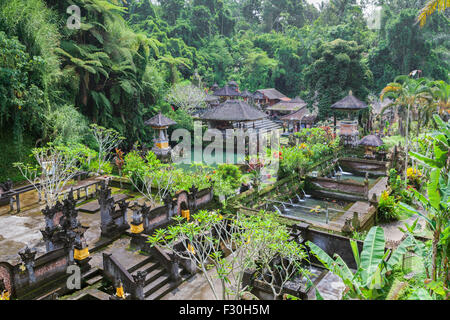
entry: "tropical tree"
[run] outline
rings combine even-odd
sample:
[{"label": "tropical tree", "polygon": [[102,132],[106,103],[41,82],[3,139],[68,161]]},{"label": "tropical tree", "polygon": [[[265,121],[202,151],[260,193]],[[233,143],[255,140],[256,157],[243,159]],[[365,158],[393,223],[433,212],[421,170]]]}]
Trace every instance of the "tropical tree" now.
[{"label": "tropical tree", "polygon": [[[406,140],[405,151],[406,154],[405,159],[404,171],[405,186],[407,182],[408,157],[409,145],[409,140],[410,112],[412,108],[424,101],[430,101],[430,88],[426,84],[427,80],[423,78],[417,80],[413,79],[406,75],[402,75],[395,78],[394,82],[389,84],[382,90],[380,98],[382,102],[386,96],[395,100],[394,103],[389,105],[388,107],[397,106],[401,108],[407,108],[406,113],[405,136]],[[383,114],[385,109],[380,113]]]},{"label": "tropical tree", "polygon": [[13,165],[18,168],[26,180],[37,190],[39,197],[43,195],[47,206],[51,208],[56,205],[59,198],[62,194],[67,184],[75,177],[78,172],[82,157],[82,153],[77,151],[77,153],[69,152],[70,148],[49,143],[46,147],[32,149],[32,156],[36,162],[31,164],[17,163]]},{"label": "tropical tree", "polygon": [[[450,282],[448,271],[449,271],[449,262],[450,244],[448,234],[450,230],[450,176],[449,172],[450,162],[450,122],[445,123],[437,114],[434,117],[438,130],[428,135],[430,139],[429,149],[433,152],[431,156],[426,155],[415,152],[410,152],[410,155],[430,170],[429,175],[429,180],[427,184],[427,196],[423,195],[415,189],[413,191],[416,201],[422,206],[426,213],[424,213],[419,209],[415,209],[401,202],[401,206],[405,212],[419,215],[424,218],[427,223],[433,231],[432,252],[432,272],[431,276],[433,281],[437,281],[440,276],[443,283],[447,283],[447,289]],[[439,255],[441,260],[440,267],[438,264]],[[441,252],[438,252],[439,248]]]},{"label": "tropical tree", "polygon": [[428,17],[437,11],[440,12],[446,11],[447,7],[450,7],[450,0],[431,0],[426,3],[426,4],[422,9],[417,19],[420,24],[421,28],[422,27],[426,24],[427,17]]},{"label": "tropical tree", "polygon": [[100,174],[108,165],[108,163],[111,158],[111,151],[117,148],[119,145],[125,138],[120,135],[120,133],[113,129],[107,129],[101,126],[94,124],[91,125],[91,131],[97,143],[98,149],[98,165],[97,174]]},{"label": "tropical tree", "polygon": [[[308,276],[307,271],[302,268],[301,263],[307,257],[303,247],[294,241],[289,241],[290,234],[286,226],[279,223],[275,214],[262,212],[253,216],[247,216],[241,213],[224,217],[220,212],[201,211],[189,217],[174,217],[175,224],[165,229],[157,230],[153,236],[149,237],[149,243],[163,247],[181,258],[192,262],[200,270],[207,281],[216,299],[240,299],[242,293],[250,288],[243,286],[244,271],[248,269],[257,270],[261,280],[272,289],[275,298],[279,297],[283,290],[284,285],[295,276]],[[215,279],[220,279],[220,285],[216,285]],[[215,267],[215,273],[210,272]]]},{"label": "tropical tree", "polygon": [[178,83],[173,86],[170,90],[166,96],[166,101],[172,105],[182,109],[188,113],[192,113],[195,109],[200,108],[206,108],[206,104],[205,102],[207,95],[205,91],[198,87],[192,84]]},{"label": "tropical tree", "polygon": [[450,103],[449,99],[450,95],[450,84],[444,81],[440,80],[441,81],[436,81],[432,82],[433,86],[431,90],[433,96],[435,100],[433,105],[438,108],[438,111],[440,115],[449,115],[450,113]]}]

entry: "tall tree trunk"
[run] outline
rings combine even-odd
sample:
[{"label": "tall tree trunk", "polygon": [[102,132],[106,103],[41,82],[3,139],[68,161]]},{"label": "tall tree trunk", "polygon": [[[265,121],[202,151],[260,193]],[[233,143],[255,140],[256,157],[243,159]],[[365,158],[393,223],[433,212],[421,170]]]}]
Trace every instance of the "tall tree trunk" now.
[{"label": "tall tree trunk", "polygon": [[432,280],[435,281],[437,280],[437,255],[438,245],[440,237],[440,226],[438,223],[436,226],[436,229],[434,233],[432,245]]},{"label": "tall tree trunk", "polygon": [[405,148],[405,169],[404,167],[405,173],[404,171],[405,177],[405,186],[406,188],[408,176],[407,178],[408,161],[409,143],[409,119],[410,109],[410,105],[408,105],[407,114],[406,125],[406,129]]}]

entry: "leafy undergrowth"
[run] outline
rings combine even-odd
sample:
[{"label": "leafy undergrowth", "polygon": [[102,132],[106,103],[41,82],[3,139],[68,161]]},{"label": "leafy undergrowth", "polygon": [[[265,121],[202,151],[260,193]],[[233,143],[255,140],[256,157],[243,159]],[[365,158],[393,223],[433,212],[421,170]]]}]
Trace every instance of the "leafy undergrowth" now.
[{"label": "leafy undergrowth", "polygon": [[13,133],[8,132],[4,131],[0,133],[0,182],[7,181],[5,180],[10,179],[14,182],[22,182],[25,180],[20,173],[18,169],[13,166],[13,163],[18,162],[27,161],[28,163],[32,147],[34,147],[33,139],[28,136],[23,136],[23,142],[19,147],[14,141]]}]

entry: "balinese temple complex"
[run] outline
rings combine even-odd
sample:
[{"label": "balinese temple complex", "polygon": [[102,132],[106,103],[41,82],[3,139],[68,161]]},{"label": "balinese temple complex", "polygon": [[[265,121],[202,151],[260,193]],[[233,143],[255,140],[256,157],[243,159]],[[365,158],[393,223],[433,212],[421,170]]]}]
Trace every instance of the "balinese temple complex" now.
[{"label": "balinese temple complex", "polygon": [[[246,89],[241,92],[238,84],[234,81],[229,81],[225,87],[221,88],[215,83],[208,91],[206,102],[209,107],[203,114],[199,114],[198,118],[209,122],[210,127],[224,130],[233,128],[252,128],[256,130],[282,130],[282,124],[285,129],[287,125],[291,131],[300,130],[300,128],[312,127],[316,120],[317,111],[311,112],[307,109],[307,103],[299,97],[291,99],[274,88],[256,90],[254,94]],[[236,111],[233,115],[233,122],[223,120],[233,114],[231,104],[235,107],[239,105],[238,101],[244,101],[246,106]],[[258,110],[260,112],[256,119],[247,117],[250,113],[244,115],[243,110]],[[233,101],[233,103],[224,105],[222,104],[227,101]],[[218,105],[218,100],[223,103]],[[217,111],[221,115],[216,115]]]},{"label": "balinese temple complex", "polygon": [[153,146],[152,150],[156,155],[160,159],[166,161],[170,156],[171,148],[169,144],[169,138],[167,130],[170,126],[178,124],[176,122],[166,117],[160,113],[144,123],[149,126],[155,130],[154,146]]}]

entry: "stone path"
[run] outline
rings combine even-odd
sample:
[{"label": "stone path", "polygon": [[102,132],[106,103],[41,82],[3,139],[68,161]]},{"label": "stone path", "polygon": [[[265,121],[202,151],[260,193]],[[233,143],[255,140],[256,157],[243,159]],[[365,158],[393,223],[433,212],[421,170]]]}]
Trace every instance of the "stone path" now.
[{"label": "stone path", "polygon": [[[27,197],[23,197],[21,201],[28,204],[19,214],[9,213],[9,205],[0,208],[5,210],[0,212],[0,261],[15,264],[21,261],[18,252],[26,246],[37,248],[37,257],[45,253],[45,245],[40,230],[45,228],[45,219],[40,210],[43,208],[43,204],[37,204],[37,193],[35,190],[27,193]],[[79,212],[78,218],[81,224],[89,227],[85,234],[86,241],[91,249],[100,239],[101,232],[100,228],[101,220],[99,214],[90,214]],[[132,210],[128,210],[128,221],[132,221]],[[119,190],[116,188],[112,188],[112,192]]]},{"label": "stone path", "polygon": [[384,229],[386,242],[386,246],[390,248],[394,248],[402,241],[404,237],[404,233],[398,229],[399,227],[405,229],[405,223],[412,225],[416,219],[419,219],[416,229],[418,233],[424,230],[426,226],[426,221],[422,218],[417,215],[415,215],[405,220],[398,221],[387,223],[380,224],[378,225]]},{"label": "stone path", "polygon": [[317,284],[316,288],[324,300],[342,300],[342,294],[346,287],[344,283],[341,278],[330,272],[328,272],[322,280]]},{"label": "stone path", "polygon": [[[340,226],[342,229],[347,219],[352,219],[355,211],[357,212],[360,220],[364,219],[364,217],[368,214],[370,206],[369,202],[358,201],[351,206],[347,211],[347,212],[340,216],[339,218],[329,224],[336,227]],[[387,186],[388,178],[384,177],[369,190],[369,199],[372,199],[373,195],[377,196],[377,200],[379,200],[382,192],[386,190]]]},{"label": "stone path", "polygon": [[92,267],[96,267],[103,270],[103,253],[108,253],[113,255],[120,263],[124,268],[129,269],[134,266],[148,258],[147,256],[141,255],[140,256],[139,251],[133,251],[129,249],[130,241],[130,237],[124,237],[115,241],[110,245],[104,249],[98,251],[91,254],[92,260],[91,258],[90,264]]},{"label": "stone path", "polygon": [[384,177],[369,190],[369,199],[373,199],[372,198],[375,193],[378,201],[380,199],[382,192],[386,190],[388,185],[388,177]]},{"label": "stone path", "polygon": [[[94,200],[77,208],[80,212],[84,212],[94,214],[92,213],[96,213],[100,211],[100,204],[99,204],[98,200]],[[120,201],[123,200],[130,198],[130,196],[125,194],[114,194],[113,196],[115,204],[116,203]]]}]

